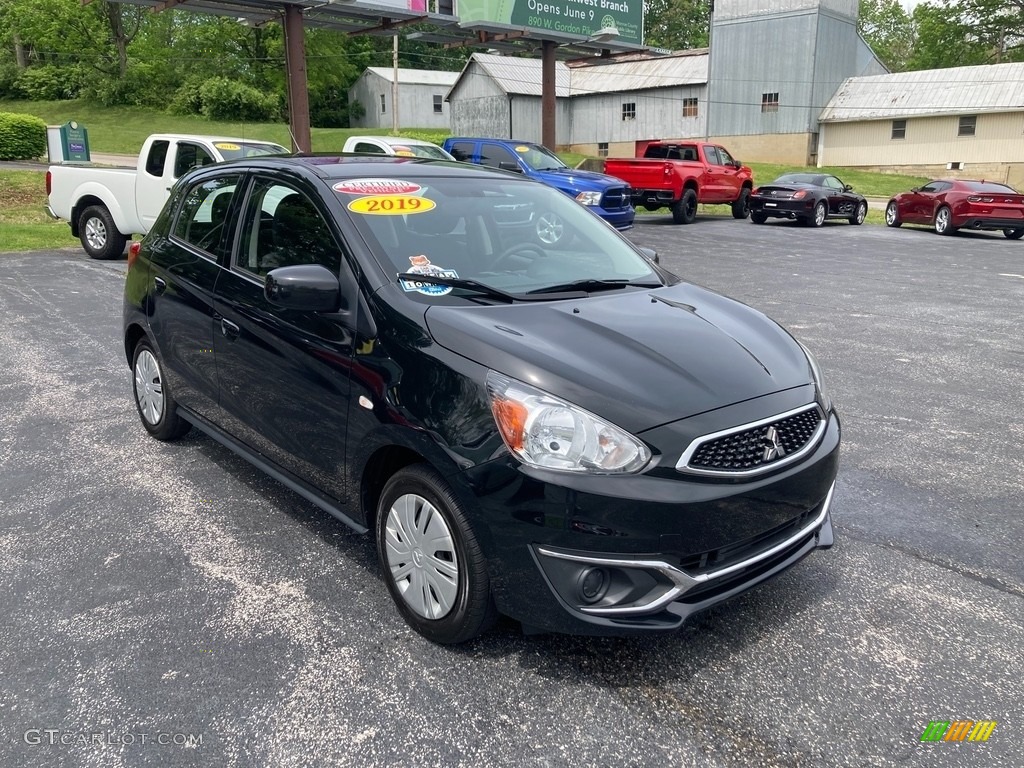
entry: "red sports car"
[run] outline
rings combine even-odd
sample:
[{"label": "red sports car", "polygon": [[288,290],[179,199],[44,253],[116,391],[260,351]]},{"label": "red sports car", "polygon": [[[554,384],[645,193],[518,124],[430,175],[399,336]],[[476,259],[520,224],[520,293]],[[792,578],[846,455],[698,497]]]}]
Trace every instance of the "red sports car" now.
[{"label": "red sports car", "polygon": [[1008,239],[1019,239],[1024,236],[1024,197],[1009,186],[997,182],[960,179],[934,180],[921,187],[895,196],[887,203],[885,215],[886,224],[891,227],[898,227],[905,223],[932,225],[939,234],[950,235],[961,229],[1001,230]]}]

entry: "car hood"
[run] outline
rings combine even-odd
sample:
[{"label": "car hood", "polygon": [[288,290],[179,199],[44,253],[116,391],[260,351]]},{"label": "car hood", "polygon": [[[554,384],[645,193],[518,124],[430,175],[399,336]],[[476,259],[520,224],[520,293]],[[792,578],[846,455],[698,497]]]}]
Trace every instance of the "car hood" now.
[{"label": "car hood", "polygon": [[578,191],[602,191],[611,187],[623,187],[629,185],[619,178],[596,172],[567,168],[554,170],[534,171],[536,178],[557,187],[571,187]]},{"label": "car hood", "polygon": [[483,365],[565,399],[634,432],[749,399],[813,382],[806,356],[793,338],[781,327],[755,309],[692,285],[681,284],[653,290],[622,289],[575,300],[474,307],[432,306],[425,313],[426,326],[437,344]]}]

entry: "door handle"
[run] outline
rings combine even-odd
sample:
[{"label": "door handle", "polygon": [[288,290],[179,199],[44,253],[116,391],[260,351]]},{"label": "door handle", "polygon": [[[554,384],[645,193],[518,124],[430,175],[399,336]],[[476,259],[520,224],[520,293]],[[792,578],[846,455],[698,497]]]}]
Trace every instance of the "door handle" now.
[{"label": "door handle", "polygon": [[221,318],[221,330],[225,338],[232,341],[238,338],[240,331],[239,326],[224,318]]},{"label": "door handle", "polygon": [[165,280],[159,277],[155,277],[154,280],[155,292],[159,295],[163,294],[166,290],[167,284]]}]

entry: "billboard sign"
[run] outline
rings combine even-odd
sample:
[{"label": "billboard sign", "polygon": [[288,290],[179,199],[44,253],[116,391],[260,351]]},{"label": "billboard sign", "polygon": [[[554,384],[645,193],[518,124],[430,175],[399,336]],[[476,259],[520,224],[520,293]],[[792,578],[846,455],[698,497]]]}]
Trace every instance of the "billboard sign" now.
[{"label": "billboard sign", "polygon": [[555,40],[567,35],[577,35],[585,39],[608,29],[617,30],[616,42],[643,44],[643,0],[458,0],[457,9],[460,25],[467,27],[490,24],[527,28],[536,32],[536,37],[544,39],[544,32],[556,33]]}]

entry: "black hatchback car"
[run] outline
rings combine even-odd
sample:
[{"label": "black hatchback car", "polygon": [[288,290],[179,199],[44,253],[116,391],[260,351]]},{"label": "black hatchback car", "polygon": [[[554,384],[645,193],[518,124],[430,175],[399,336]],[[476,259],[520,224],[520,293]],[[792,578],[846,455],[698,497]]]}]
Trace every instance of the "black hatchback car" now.
[{"label": "black hatchback car", "polygon": [[[197,169],[180,181],[148,237],[131,248],[124,309],[124,344],[142,424],[157,439],[171,440],[196,427],[359,532],[373,531],[386,582],[402,615],[418,632],[440,643],[462,642],[486,630],[499,613],[518,619],[526,630],[600,634],[675,630],[691,615],[760,583],[834,541],[829,513],[837,469],[841,428],[812,356],[778,324],[744,305],[678,279],[582,206],[543,184],[486,168],[405,158],[299,156],[254,158]],[[562,219],[566,234],[552,245],[537,238],[537,218],[552,211]]]}]

